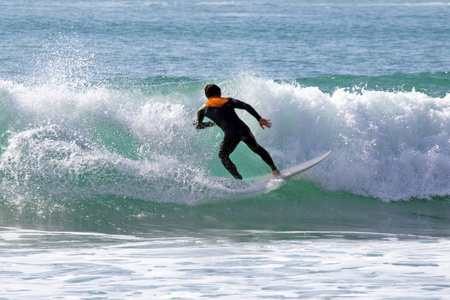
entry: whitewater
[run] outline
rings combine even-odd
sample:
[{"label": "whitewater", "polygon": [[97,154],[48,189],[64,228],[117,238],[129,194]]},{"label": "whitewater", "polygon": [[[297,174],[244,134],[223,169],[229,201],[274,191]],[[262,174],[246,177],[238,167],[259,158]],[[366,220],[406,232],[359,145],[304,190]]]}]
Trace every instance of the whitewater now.
[{"label": "whitewater", "polygon": [[[201,88],[206,82],[176,82],[165,89],[169,93],[165,95],[157,88],[151,87],[137,92],[132,87],[122,86],[119,90],[113,87],[97,86],[74,88],[65,85],[51,86],[45,85],[31,86],[3,81],[0,87],[2,98],[3,128],[7,128],[7,146],[2,151],[3,192],[27,188],[51,193],[62,185],[66,187],[61,193],[111,193],[115,195],[152,201],[194,204],[211,198],[210,193],[217,193],[217,197],[226,196],[229,187],[221,177],[227,176],[215,155],[222,138],[221,131],[196,132],[191,126],[196,110],[202,103]],[[429,199],[434,196],[447,196],[450,192],[449,180],[450,168],[450,139],[447,127],[450,121],[450,97],[431,97],[418,92],[351,91],[339,88],[331,94],[324,93],[319,88],[303,86],[299,83],[276,82],[251,76],[243,75],[220,82],[223,89],[232,95],[238,95],[253,105],[262,115],[269,116],[276,126],[271,130],[258,133],[261,143],[266,145],[279,165],[284,168],[298,164],[327,149],[333,149],[332,157],[302,178],[327,191],[347,191],[357,195],[374,197],[385,201],[408,200],[412,198]],[[256,158],[241,148],[237,159],[246,177],[268,173]],[[243,119],[257,132],[257,125],[249,115],[242,115]],[[253,190],[250,184],[228,181],[237,188]],[[179,193],[179,197],[166,197],[167,189]],[[179,93],[180,85],[186,91]]]},{"label": "whitewater", "polygon": [[[0,209],[0,299],[343,299],[447,299],[450,289],[449,231],[450,219],[450,50],[449,3],[424,1],[308,1],[123,1],[83,0],[77,1],[41,0],[32,2],[0,3]],[[290,179],[258,183],[249,181],[271,170],[243,144],[231,156],[245,180],[234,180],[221,164],[217,154],[224,134],[216,127],[195,131],[193,124],[198,108],[206,101],[203,89],[209,83],[219,84],[224,95],[250,103],[262,117],[271,119],[273,127],[262,131],[254,117],[244,111],[237,111],[263,147],[267,149],[280,169],[290,168],[332,149],[331,156],[315,167]]]}]

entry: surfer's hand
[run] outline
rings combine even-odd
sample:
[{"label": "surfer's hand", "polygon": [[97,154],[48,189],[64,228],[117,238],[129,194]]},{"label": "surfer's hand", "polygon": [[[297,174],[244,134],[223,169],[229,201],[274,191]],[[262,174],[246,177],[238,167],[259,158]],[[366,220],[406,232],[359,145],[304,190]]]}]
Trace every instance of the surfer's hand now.
[{"label": "surfer's hand", "polygon": [[259,120],[259,124],[263,130],[265,125],[267,128],[271,128],[272,124],[270,121],[270,119],[266,119],[262,118]]}]

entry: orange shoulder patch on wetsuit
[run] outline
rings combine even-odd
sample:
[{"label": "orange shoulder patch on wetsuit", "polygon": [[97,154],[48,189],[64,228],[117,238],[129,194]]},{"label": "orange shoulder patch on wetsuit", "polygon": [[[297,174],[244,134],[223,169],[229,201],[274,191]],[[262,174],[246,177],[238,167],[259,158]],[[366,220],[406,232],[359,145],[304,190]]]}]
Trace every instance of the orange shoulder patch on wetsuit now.
[{"label": "orange shoulder patch on wetsuit", "polygon": [[210,99],[206,102],[206,106],[209,107],[221,107],[226,103],[228,102],[229,98],[226,98],[214,97],[212,98],[208,98]]}]

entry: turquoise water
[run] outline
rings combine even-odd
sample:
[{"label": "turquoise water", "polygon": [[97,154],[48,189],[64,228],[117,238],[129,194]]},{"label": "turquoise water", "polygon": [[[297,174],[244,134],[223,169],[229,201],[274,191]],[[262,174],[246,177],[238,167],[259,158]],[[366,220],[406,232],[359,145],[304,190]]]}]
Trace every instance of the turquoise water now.
[{"label": "turquoise water", "polygon": [[[232,299],[326,299],[351,297],[365,299],[446,299],[449,290],[450,160],[450,3],[446,1],[287,1],[45,1],[0,3],[0,238],[0,299],[190,299],[209,298]],[[221,86],[224,94],[250,103],[264,117],[272,119],[273,127],[262,131],[252,116],[244,112],[240,114],[281,169],[293,166],[332,149],[332,154],[322,163],[289,181],[258,183],[233,180],[216,157],[223,134],[216,127],[196,132],[191,126],[197,110],[204,103],[203,87],[210,82]],[[266,174],[270,169],[242,145],[231,155],[245,180]]]}]

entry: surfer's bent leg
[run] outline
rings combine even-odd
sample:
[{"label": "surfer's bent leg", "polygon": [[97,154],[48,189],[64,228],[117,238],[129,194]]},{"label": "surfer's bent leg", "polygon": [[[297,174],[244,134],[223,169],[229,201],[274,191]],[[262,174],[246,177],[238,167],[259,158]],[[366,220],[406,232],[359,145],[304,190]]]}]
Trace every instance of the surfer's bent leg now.
[{"label": "surfer's bent leg", "polygon": [[242,140],[245,142],[250,149],[261,157],[265,163],[269,165],[272,170],[273,171],[277,170],[277,168],[274,163],[269,153],[262,147],[258,144],[254,136],[251,132],[248,132],[244,137]]},{"label": "surfer's bent leg", "polygon": [[225,135],[220,147],[219,156],[220,159],[225,168],[232,174],[234,178],[238,179],[242,179],[242,177],[239,173],[235,165],[231,160],[229,156],[234,151],[238,144],[239,144],[240,140],[239,138],[233,136],[229,136]]}]

